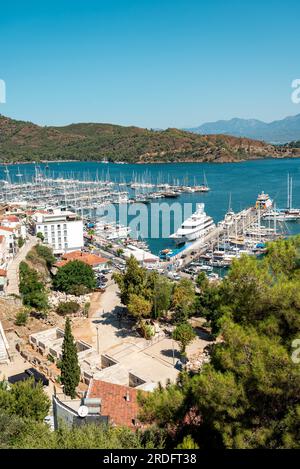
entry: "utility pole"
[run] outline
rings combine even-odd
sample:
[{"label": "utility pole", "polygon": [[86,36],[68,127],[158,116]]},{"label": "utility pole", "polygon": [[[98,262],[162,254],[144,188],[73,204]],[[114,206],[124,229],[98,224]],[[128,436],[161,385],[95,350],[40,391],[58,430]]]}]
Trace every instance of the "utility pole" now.
[{"label": "utility pole", "polygon": [[173,366],[175,366],[175,356],[174,345],[174,341],[172,338],[172,347],[173,361]]}]

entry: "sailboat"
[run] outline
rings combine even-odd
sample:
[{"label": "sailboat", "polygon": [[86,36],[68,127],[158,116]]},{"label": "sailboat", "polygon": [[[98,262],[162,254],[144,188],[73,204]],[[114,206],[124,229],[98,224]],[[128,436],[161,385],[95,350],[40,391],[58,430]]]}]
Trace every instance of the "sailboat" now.
[{"label": "sailboat", "polygon": [[209,186],[208,185],[206,177],[205,172],[203,172],[203,184],[199,186],[196,186],[196,184],[193,188],[195,193],[196,192],[209,192],[210,190]]},{"label": "sailboat", "polygon": [[16,177],[22,178],[21,177],[23,176],[23,173],[22,175],[18,166],[18,172],[16,173]]},{"label": "sailboat", "polygon": [[266,220],[273,220],[276,218],[277,221],[296,221],[300,220],[300,208],[292,208],[293,202],[293,180],[288,173],[287,180],[287,208],[279,210],[270,210],[262,217]]}]

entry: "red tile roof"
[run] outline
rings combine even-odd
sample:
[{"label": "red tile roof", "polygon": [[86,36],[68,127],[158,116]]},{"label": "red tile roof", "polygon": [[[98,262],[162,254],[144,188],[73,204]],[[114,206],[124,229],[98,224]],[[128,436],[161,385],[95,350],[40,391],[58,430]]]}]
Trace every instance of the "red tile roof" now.
[{"label": "red tile roof", "polygon": [[20,220],[17,216],[13,215],[8,215],[10,216],[5,216],[2,221],[5,221],[14,222],[18,223]]},{"label": "red tile roof", "polygon": [[0,230],[8,231],[13,233],[14,231],[14,229],[9,227],[1,226],[0,225]]},{"label": "red tile roof", "polygon": [[[109,418],[110,423],[120,426],[126,426],[131,428],[135,428],[134,421],[137,423],[137,417],[139,409],[139,405],[137,399],[138,390],[125,386],[102,381],[101,380],[91,379],[87,396],[89,398],[101,398],[101,415],[110,417]],[[128,392],[129,402],[126,398]]]},{"label": "red tile roof", "polygon": [[2,243],[5,239],[4,235],[0,235],[0,243]]},{"label": "red tile roof", "polygon": [[75,260],[79,260],[93,267],[101,264],[105,264],[108,260],[105,258],[103,258],[94,254],[86,253],[79,251],[76,251],[65,254],[62,256],[63,260],[58,262],[55,264],[57,267],[61,267],[68,263],[69,262]]},{"label": "red tile roof", "polygon": [[7,271],[3,269],[0,269],[0,277],[6,277],[7,275]]}]

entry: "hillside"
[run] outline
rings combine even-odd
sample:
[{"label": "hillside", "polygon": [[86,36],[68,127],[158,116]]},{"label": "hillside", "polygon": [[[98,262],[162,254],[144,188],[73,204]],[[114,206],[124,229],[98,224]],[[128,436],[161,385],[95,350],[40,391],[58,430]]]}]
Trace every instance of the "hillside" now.
[{"label": "hillside", "polygon": [[116,125],[91,123],[75,124],[63,127],[41,127],[30,122],[17,121],[0,115],[0,162],[19,162],[49,160],[101,160],[106,157],[109,161],[122,161],[138,163],[145,162],[201,161],[220,162],[227,162],[268,157],[274,157],[281,158],[295,155],[295,150],[288,148],[279,148],[272,145],[246,138],[239,138],[223,135],[210,135],[204,136],[176,129],[169,129],[162,131],[149,130],[136,127],[125,127]]},{"label": "hillside", "polygon": [[188,129],[190,131],[199,134],[223,134],[241,137],[251,138],[261,140],[275,144],[290,142],[296,140],[300,140],[300,114],[288,117],[281,120],[274,121],[269,123],[254,119],[245,119],[235,118],[228,120],[222,120],[214,122],[206,123],[196,128]]}]

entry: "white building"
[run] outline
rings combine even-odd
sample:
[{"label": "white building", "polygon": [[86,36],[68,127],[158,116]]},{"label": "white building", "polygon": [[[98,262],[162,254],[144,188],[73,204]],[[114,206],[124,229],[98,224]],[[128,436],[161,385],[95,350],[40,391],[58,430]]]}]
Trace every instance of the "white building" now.
[{"label": "white building", "polygon": [[22,237],[24,240],[26,237],[26,227],[24,223],[23,222],[22,223],[20,218],[14,215],[8,215],[0,219],[0,221],[1,226],[7,227],[13,229],[15,234],[18,237]]},{"label": "white building", "polygon": [[53,211],[45,212],[36,212],[32,217],[35,224],[35,233],[42,233],[44,237],[44,242],[48,244],[52,247],[55,254],[64,253],[79,250],[84,246],[83,231],[83,221],[75,213],[58,209],[53,209]]},{"label": "white building", "polygon": [[17,237],[16,233],[14,228],[10,228],[5,226],[1,226],[1,223],[0,226],[0,236],[5,238],[6,260],[12,259],[15,255],[17,251],[16,239]]}]

